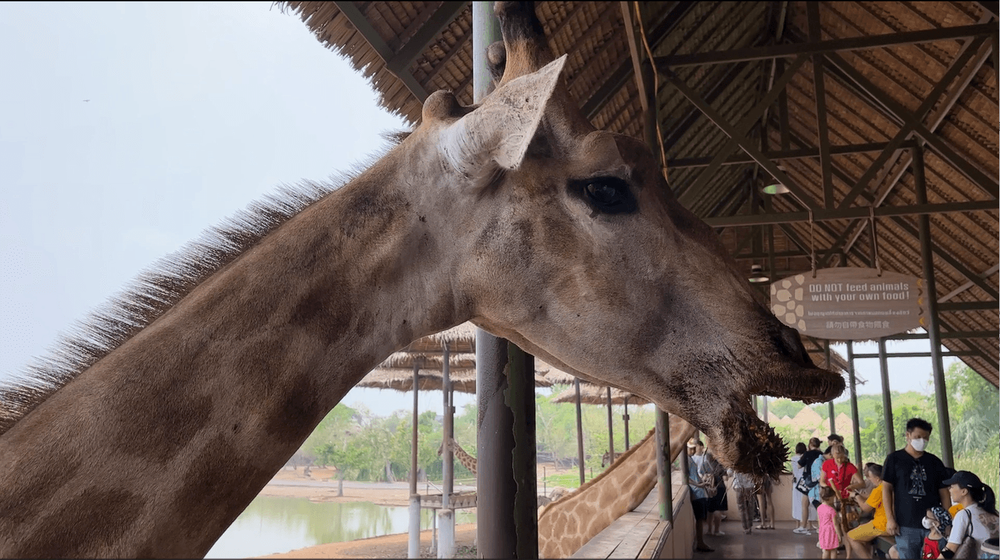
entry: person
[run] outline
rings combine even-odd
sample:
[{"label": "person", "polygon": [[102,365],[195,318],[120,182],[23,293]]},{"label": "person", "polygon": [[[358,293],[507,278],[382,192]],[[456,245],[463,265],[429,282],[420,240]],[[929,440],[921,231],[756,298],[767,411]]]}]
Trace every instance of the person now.
[{"label": "person", "polygon": [[755,484],[752,477],[745,473],[738,473],[729,468],[728,473],[732,480],[732,488],[736,496],[738,508],[740,513],[743,532],[748,535],[752,533],[753,515],[754,506],[753,504]]},{"label": "person", "polygon": [[817,508],[817,515],[819,523],[818,540],[819,547],[822,549],[822,558],[826,559],[831,558],[836,558],[839,545],[839,539],[837,534],[835,517],[837,512],[834,506],[837,494],[831,487],[825,486],[820,489],[821,504]]},{"label": "person", "polygon": [[863,512],[875,512],[872,521],[862,524],[846,533],[846,557],[851,559],[852,553],[861,558],[872,558],[871,542],[876,538],[885,534],[886,522],[884,507],[882,503],[882,491],[881,486],[882,466],[875,463],[867,463],[864,469],[866,478],[874,487],[866,499],[861,492],[856,490],[852,492],[853,498]]},{"label": "person", "polygon": [[757,487],[756,497],[760,516],[760,522],[755,528],[763,530],[766,529],[771,530],[775,529],[774,525],[775,515],[775,508],[772,495],[773,489],[772,480],[767,476]]},{"label": "person", "polygon": [[831,458],[831,448],[827,447],[825,451],[820,452],[821,454],[811,463],[810,470],[812,479],[818,482],[810,491],[809,497],[813,506],[817,508],[821,502],[820,497],[820,491],[822,487],[819,483],[822,476],[822,465]]},{"label": "person", "polygon": [[716,494],[708,499],[707,515],[708,535],[722,536],[726,534],[721,531],[721,522],[724,514],[728,509],[728,501],[726,489],[725,477],[727,470],[714,456],[710,450],[706,450],[702,464],[702,475],[703,479],[711,475],[716,489]]},{"label": "person", "polygon": [[695,550],[701,552],[711,552],[715,550],[711,548],[705,543],[703,536],[704,534],[704,523],[707,517],[707,512],[708,498],[702,482],[699,470],[699,463],[695,461],[694,457],[696,449],[691,446],[689,441],[688,452],[689,452],[688,461],[688,482],[691,499],[691,503],[694,515],[696,528],[696,546]]},{"label": "person", "polygon": [[836,493],[836,499],[840,504],[837,528],[837,533],[841,542],[845,542],[845,526],[844,515],[853,504],[850,494],[851,490],[863,487],[864,483],[860,476],[856,467],[849,461],[847,450],[841,445],[836,443],[829,448],[830,458],[821,465],[820,486],[833,488]]},{"label": "person", "polygon": [[844,445],[844,437],[835,433],[831,433],[827,438],[827,446],[832,446],[836,444]]},{"label": "person", "polygon": [[911,418],[906,425],[906,444],[904,448],[890,453],[883,464],[882,498],[886,516],[886,532],[895,537],[897,551],[900,559],[919,559],[922,543],[928,532],[922,525],[923,513],[937,505],[949,508],[951,503],[947,486],[943,483],[948,473],[943,463],[937,456],[925,451],[932,429],[931,423],[919,418]]},{"label": "person", "polygon": [[[809,524],[809,520],[815,520],[815,510],[809,502],[808,495],[792,490],[792,517],[797,521],[796,528],[792,531],[799,534],[810,535]],[[809,451],[805,443],[801,442],[796,444],[795,450],[796,454],[791,458],[791,462],[793,477],[793,488],[803,476],[804,468],[800,462],[801,458]],[[815,439],[818,445],[819,441],[816,437]],[[820,452],[816,449],[816,456]]]},{"label": "person", "polygon": [[[822,451],[820,450],[821,442],[819,438],[814,437],[809,440],[808,449],[804,455],[799,460],[799,464],[803,469],[803,476],[809,475],[809,480],[815,482],[811,491],[802,497],[803,508],[811,507],[810,513],[812,521],[815,521],[815,509],[819,501],[818,490],[818,474],[813,472],[813,466],[817,463],[816,459],[822,457]],[[818,529],[818,525],[814,522],[809,525],[814,529]],[[821,460],[817,466],[821,465]]]},{"label": "person", "polygon": [[936,506],[927,510],[925,518],[922,522],[923,526],[929,530],[929,534],[924,540],[921,556],[922,559],[937,559],[941,554],[942,549],[946,546],[947,540],[946,536],[949,528],[952,523],[952,516],[940,506]]},{"label": "person", "polygon": [[952,558],[966,536],[970,535],[977,542],[972,557],[979,558],[979,549],[985,540],[998,536],[998,513],[996,507],[996,497],[992,488],[982,482],[977,475],[968,471],[957,471],[952,477],[943,481],[948,487],[951,500],[962,504],[963,508],[953,519],[952,528],[946,547],[942,549],[940,558]]},{"label": "person", "polygon": [[689,456],[693,459],[696,464],[698,469],[700,470],[704,459],[705,449],[704,443],[700,439],[692,438],[688,442],[687,447]]}]

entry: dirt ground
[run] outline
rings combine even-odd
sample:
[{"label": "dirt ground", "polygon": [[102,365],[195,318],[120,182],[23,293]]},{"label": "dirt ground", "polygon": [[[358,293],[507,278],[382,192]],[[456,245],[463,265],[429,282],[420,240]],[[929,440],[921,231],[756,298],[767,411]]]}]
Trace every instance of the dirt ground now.
[{"label": "dirt ground", "polygon": [[[295,470],[282,469],[261,492],[262,496],[306,498],[315,502],[346,501],[364,501],[386,506],[408,507],[409,489],[405,481],[392,484],[344,482],[343,496],[338,496],[338,486],[335,469],[311,468],[309,476],[305,476],[302,467]],[[346,542],[323,544],[282,553],[262,556],[258,558],[406,558],[408,547],[408,535],[403,533]],[[475,540],[476,536],[476,523],[456,525],[456,558],[476,558]],[[422,558],[430,558],[432,530],[424,530],[420,536]],[[549,464],[546,474],[551,475],[558,472]],[[542,469],[540,465],[538,477],[542,477]]]}]

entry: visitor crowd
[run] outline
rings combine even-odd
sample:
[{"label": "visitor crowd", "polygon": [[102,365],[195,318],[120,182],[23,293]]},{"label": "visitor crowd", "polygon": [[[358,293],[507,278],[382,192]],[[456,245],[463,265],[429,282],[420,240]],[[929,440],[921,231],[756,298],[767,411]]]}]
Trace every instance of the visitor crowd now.
[{"label": "visitor crowd", "polygon": [[[982,558],[997,559],[998,516],[995,491],[972,472],[950,470],[938,457],[925,450],[933,427],[921,418],[911,418],[906,425],[906,446],[887,455],[883,464],[866,463],[860,471],[850,460],[841,435],[831,434],[824,445],[818,437],[797,444],[791,461],[793,482],[792,515],[797,523],[792,532],[801,535],[815,534],[823,558],[836,558],[841,550],[847,558],[873,558],[875,540],[880,538],[892,545],[888,552],[889,558]],[[696,524],[696,552],[713,551],[704,540],[705,535],[723,535],[720,529],[728,503],[725,479],[729,477],[739,511],[744,534],[752,534],[753,529],[774,530],[774,510],[771,480],[759,481],[748,475],[724,469],[700,440],[693,438],[688,443],[688,480]]]}]

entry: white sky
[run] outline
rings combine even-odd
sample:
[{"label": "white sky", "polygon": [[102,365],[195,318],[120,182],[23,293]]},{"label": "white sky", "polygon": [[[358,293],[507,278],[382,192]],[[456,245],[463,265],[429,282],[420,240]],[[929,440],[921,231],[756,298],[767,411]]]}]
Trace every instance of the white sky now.
[{"label": "white sky", "polygon": [[[322,46],[296,16],[284,15],[265,3],[104,3],[100,4],[0,3],[0,73],[4,83],[0,95],[0,380],[13,378],[34,358],[45,354],[63,332],[128,284],[139,272],[280,185],[304,179],[322,179],[352,166],[386,146],[379,134],[404,128],[403,121],[378,108],[372,89],[347,62]],[[412,394],[356,388],[342,401],[352,406],[361,403],[380,416],[412,405]],[[930,360],[891,361],[892,389],[928,391]],[[860,393],[879,393],[878,360],[859,361],[859,375],[869,380]],[[421,392],[421,409],[442,411],[440,392]],[[475,399],[468,395],[456,395],[458,408]],[[926,341],[899,344],[927,351]]]}]

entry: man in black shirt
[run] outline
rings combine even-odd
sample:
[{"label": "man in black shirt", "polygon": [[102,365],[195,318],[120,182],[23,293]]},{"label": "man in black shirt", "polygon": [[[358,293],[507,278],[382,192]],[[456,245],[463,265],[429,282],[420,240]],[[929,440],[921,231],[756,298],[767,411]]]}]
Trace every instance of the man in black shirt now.
[{"label": "man in black shirt", "polygon": [[896,547],[901,559],[919,559],[923,541],[929,532],[922,527],[922,520],[929,508],[940,505],[947,509],[952,505],[947,486],[942,483],[949,477],[948,470],[937,456],[924,451],[932,429],[931,424],[919,418],[911,418],[906,425],[906,445],[903,449],[889,453],[883,465],[883,503],[886,515],[886,533],[896,536]]}]

